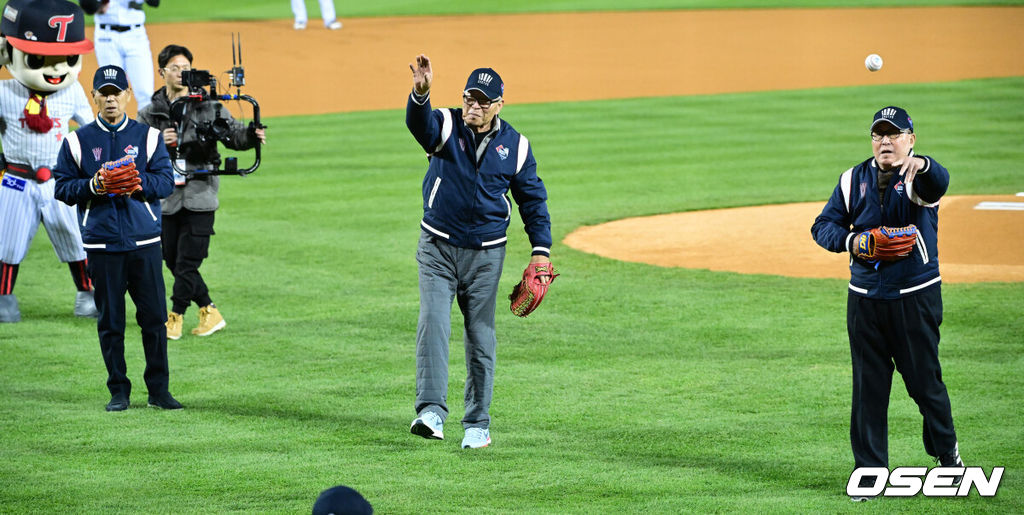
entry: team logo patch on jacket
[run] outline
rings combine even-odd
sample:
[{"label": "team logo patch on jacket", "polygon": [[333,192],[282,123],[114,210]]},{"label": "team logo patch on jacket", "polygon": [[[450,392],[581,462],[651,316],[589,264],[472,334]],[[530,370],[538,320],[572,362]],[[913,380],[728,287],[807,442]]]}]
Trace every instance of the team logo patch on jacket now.
[{"label": "team logo patch on jacket", "polygon": [[860,196],[864,197],[866,193],[867,187],[867,182],[862,182],[859,184]]},{"label": "team logo patch on jacket", "polygon": [[904,184],[902,181],[898,181],[894,187],[897,193],[897,195],[902,195],[904,190]]},{"label": "team logo patch on jacket", "polygon": [[93,153],[95,161],[100,161],[102,154],[102,148],[100,147],[96,147],[91,149]]},{"label": "team logo patch on jacket", "polygon": [[129,156],[136,157],[138,156],[138,148],[132,145],[128,145],[128,146],[124,148],[124,150],[125,154]]},{"label": "team logo patch on jacket", "polygon": [[496,150],[501,160],[505,160],[508,156],[510,150],[502,145],[500,145],[496,147]]}]

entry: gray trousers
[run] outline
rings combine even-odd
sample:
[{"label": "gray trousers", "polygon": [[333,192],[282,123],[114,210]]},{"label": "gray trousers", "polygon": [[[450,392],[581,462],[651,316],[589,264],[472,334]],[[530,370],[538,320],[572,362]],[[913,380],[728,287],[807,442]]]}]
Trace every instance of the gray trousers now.
[{"label": "gray trousers", "polygon": [[464,427],[489,427],[489,408],[492,398],[496,351],[495,312],[497,290],[505,255],[505,247],[478,250],[455,247],[440,239],[423,232],[418,243],[417,255],[420,293],[420,308],[417,331],[416,360],[416,412],[433,411],[444,420],[447,416],[448,365],[452,302],[456,297],[464,319],[465,331],[464,341],[467,376],[465,387],[465,415],[462,421]]}]

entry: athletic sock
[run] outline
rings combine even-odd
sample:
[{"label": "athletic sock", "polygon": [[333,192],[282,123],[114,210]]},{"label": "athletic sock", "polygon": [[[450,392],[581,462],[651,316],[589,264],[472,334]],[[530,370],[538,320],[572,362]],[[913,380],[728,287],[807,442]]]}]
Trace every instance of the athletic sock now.
[{"label": "athletic sock", "polygon": [[91,281],[87,271],[87,260],[83,260],[68,263],[72,277],[78,291],[88,292],[92,289]]},{"label": "athletic sock", "polygon": [[19,266],[18,264],[11,265],[6,263],[0,262],[0,295],[8,295],[12,294],[18,272]]}]

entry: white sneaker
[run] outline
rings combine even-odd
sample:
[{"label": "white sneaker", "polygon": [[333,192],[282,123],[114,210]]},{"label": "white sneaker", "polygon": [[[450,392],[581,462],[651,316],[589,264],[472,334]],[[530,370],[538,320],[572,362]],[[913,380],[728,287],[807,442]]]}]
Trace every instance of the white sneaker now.
[{"label": "white sneaker", "polygon": [[438,414],[431,411],[425,411],[411,423],[410,433],[429,439],[437,439],[444,440],[443,429],[443,422]]},{"label": "white sneaker", "polygon": [[489,429],[473,427],[466,429],[465,435],[461,445],[463,449],[468,448],[478,448],[487,447],[491,442],[489,435]]},{"label": "white sneaker", "polygon": [[293,26],[295,30],[302,30],[306,29],[307,23],[306,21],[302,21],[296,20]]},{"label": "white sneaker", "polygon": [[330,30],[336,30],[341,29],[343,25],[342,24],[341,22],[335,19],[335,20],[327,24],[326,23],[326,28]]}]

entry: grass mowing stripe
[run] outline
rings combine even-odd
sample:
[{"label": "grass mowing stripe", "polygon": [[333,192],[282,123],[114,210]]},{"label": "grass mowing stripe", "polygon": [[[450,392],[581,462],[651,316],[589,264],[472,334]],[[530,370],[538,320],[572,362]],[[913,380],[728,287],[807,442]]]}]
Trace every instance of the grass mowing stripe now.
[{"label": "grass mowing stripe", "polygon": [[[538,13],[584,11],[624,11],[624,5],[620,0],[522,0],[515,2],[485,4],[468,0],[450,0],[443,2],[426,2],[411,0],[385,0],[371,3],[335,2],[339,18],[370,16]],[[849,7],[889,7],[968,6],[1011,6],[1024,4],[1019,0],[865,0],[855,1],[801,0],[731,0],[727,2],[708,0],[638,0],[627,5],[629,11],[688,9],[735,9]],[[247,0],[243,2],[222,2],[215,8],[211,8],[208,2],[200,0],[180,0],[176,2],[166,2],[157,9],[147,9],[147,19],[151,22],[172,22],[213,20],[291,19],[292,13],[288,3],[280,0]],[[306,0],[311,29],[320,29],[320,13],[317,1]]]},{"label": "grass mowing stripe", "polygon": [[[464,379],[460,315],[453,315],[449,420],[444,443],[409,436],[414,390],[414,335],[418,302],[414,256],[425,161],[397,111],[273,119],[263,168],[249,178],[225,178],[211,258],[202,268],[229,326],[209,339],[187,335],[197,320],[194,306],[186,315],[186,337],[170,344],[171,389],[187,408],[173,414],[134,406],[124,414],[105,414],[104,372],[92,323],[70,317],[73,293],[66,270],[38,236],[16,286],[25,321],[0,327],[0,503],[4,511],[146,512],[306,512],[321,489],[343,482],[363,492],[381,513],[442,512],[524,512],[535,513],[767,511],[845,512],[853,509],[843,493],[852,462],[848,445],[849,354],[844,325],[845,282],[661,268],[602,259],[556,244],[573,227],[620,217],[695,209],[826,199],[841,171],[868,155],[868,118],[881,104],[905,105],[918,123],[921,152],[934,153],[953,173],[952,193],[1005,193],[1020,185],[1015,172],[1024,152],[1014,140],[1024,127],[1021,78],[951,83],[559,104],[508,105],[505,117],[530,137],[552,199],[556,261],[564,274],[541,310],[525,321],[499,310],[499,347],[491,447],[474,453],[458,450]],[[952,502],[919,498],[881,500],[882,510],[898,512],[1021,512],[1024,483],[1014,471],[1024,466],[1021,414],[1024,288],[1020,283],[944,286],[943,364],[965,460],[970,464],[1008,467],[998,497]],[[893,464],[931,466],[920,442],[920,415],[896,379],[890,414],[890,456]],[[530,252],[515,216],[501,293],[509,292]],[[135,406],[145,403],[140,339],[130,324],[126,345]]]}]

